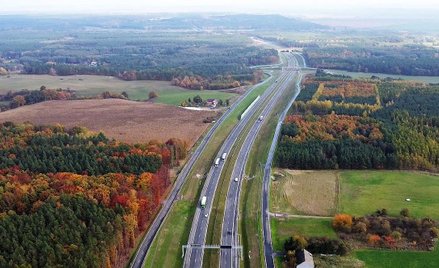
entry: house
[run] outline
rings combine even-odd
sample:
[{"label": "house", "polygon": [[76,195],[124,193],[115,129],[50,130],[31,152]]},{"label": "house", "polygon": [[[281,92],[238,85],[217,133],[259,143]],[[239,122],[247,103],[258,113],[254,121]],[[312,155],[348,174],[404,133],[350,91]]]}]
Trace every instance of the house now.
[{"label": "house", "polygon": [[206,101],[206,105],[212,108],[216,108],[218,104],[218,100],[216,99],[207,99]]},{"label": "house", "polygon": [[296,250],[296,258],[297,268],[315,268],[312,254],[306,250]]}]

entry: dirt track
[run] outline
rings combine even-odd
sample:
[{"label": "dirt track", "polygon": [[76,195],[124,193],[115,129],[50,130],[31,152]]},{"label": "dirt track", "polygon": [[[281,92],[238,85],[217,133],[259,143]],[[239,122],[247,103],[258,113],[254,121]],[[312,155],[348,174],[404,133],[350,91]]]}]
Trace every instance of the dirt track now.
[{"label": "dirt track", "polygon": [[205,117],[214,115],[214,112],[206,111],[191,111],[176,107],[167,105],[128,101],[119,99],[106,99],[104,100],[49,101],[33,105],[26,106],[0,113],[0,122],[8,121],[19,122],[24,122],[28,121],[34,124],[54,124],[58,123],[68,127],[79,126],[83,126],[93,131],[102,131],[109,137],[122,141],[130,143],[140,143],[152,140],[166,141],[170,138],[179,138],[187,141],[191,147],[209,125],[202,122]]}]

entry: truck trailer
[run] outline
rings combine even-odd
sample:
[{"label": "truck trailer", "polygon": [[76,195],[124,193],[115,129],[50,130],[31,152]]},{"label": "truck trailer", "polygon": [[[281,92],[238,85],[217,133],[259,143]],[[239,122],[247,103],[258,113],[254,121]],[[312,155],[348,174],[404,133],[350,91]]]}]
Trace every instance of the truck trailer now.
[{"label": "truck trailer", "polygon": [[203,196],[201,200],[200,204],[202,208],[205,208],[207,200],[207,197],[205,196]]}]

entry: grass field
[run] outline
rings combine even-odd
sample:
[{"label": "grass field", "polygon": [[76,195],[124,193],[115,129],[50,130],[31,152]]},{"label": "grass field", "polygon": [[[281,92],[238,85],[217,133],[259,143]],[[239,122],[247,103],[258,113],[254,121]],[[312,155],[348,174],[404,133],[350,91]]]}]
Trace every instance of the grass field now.
[{"label": "grass field", "polygon": [[186,242],[189,232],[184,228],[185,224],[174,224],[177,223],[189,223],[191,220],[191,215],[194,213],[195,209],[189,201],[180,201],[174,205],[169,216],[160,230],[158,235],[163,239],[157,240],[159,239],[154,240],[148,253],[147,260],[144,267],[150,268],[157,267],[182,267],[183,263],[183,258],[169,258],[168,255],[177,256],[181,256],[181,247],[175,247],[174,244],[183,244]]},{"label": "grass field", "polygon": [[[393,215],[397,215],[402,208],[408,208],[412,216],[419,217],[431,217],[439,221],[439,176],[429,175],[416,172],[380,171],[347,171],[341,173],[341,196],[340,211],[358,216],[372,213],[377,209],[385,208]],[[405,198],[410,198],[412,202],[406,202]]]},{"label": "grass field", "polygon": [[193,97],[199,95],[204,99],[212,98],[223,99],[235,98],[237,94],[215,90],[206,90],[202,91],[196,90],[190,90],[174,86],[170,82],[164,81],[125,81],[109,76],[80,75],[68,76],[32,75],[12,75],[8,76],[0,76],[0,94],[4,94],[10,90],[15,91],[23,89],[35,90],[44,85],[48,88],[59,88],[76,90],[78,96],[95,96],[105,91],[120,93],[124,91],[128,93],[129,99],[134,100],[147,100],[149,92],[154,91],[160,96],[154,101],[161,103],[175,105],[180,105],[183,101]]},{"label": "grass field", "polygon": [[0,122],[8,121],[17,122],[24,122],[29,121],[35,124],[61,124],[67,127],[79,126],[83,126],[93,131],[101,131],[111,138],[130,143],[145,143],[151,140],[166,141],[170,138],[178,138],[186,141],[190,147],[195,143],[209,125],[203,122],[204,117],[216,115],[210,111],[192,111],[181,108],[168,105],[129,101],[118,99],[102,99],[100,100],[51,101],[25,106],[0,113]]},{"label": "grass field", "polygon": [[273,174],[276,179],[271,183],[270,196],[270,211],[280,213],[295,214],[312,215],[327,216],[334,215],[336,211],[338,185],[337,172],[333,171],[296,171],[292,170],[274,169]]},{"label": "grass field", "polygon": [[350,76],[353,78],[369,78],[372,76],[376,76],[381,78],[385,78],[389,77],[395,79],[399,79],[429,83],[439,83],[439,77],[437,76],[415,76],[397,75],[378,73],[370,73],[356,72],[352,72],[340,70],[335,70],[329,69],[328,71],[334,74],[337,74]]},{"label": "grass field", "polygon": [[398,251],[378,250],[361,250],[354,253],[357,258],[365,262],[366,267],[375,268],[398,268],[402,267],[407,268],[417,268],[438,267],[439,261],[439,245],[436,245],[435,250],[431,252]]},{"label": "grass field", "polygon": [[282,250],[284,241],[289,237],[295,234],[311,237],[312,236],[325,236],[331,238],[335,238],[336,234],[331,225],[332,221],[331,219],[316,219],[295,218],[281,219],[271,217],[271,224],[273,243],[274,250],[278,251]]}]

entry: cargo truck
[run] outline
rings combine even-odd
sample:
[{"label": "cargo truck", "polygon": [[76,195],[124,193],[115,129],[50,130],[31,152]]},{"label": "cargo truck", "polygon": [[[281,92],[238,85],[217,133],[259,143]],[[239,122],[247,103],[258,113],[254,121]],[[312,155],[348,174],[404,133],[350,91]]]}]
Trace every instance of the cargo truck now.
[{"label": "cargo truck", "polygon": [[203,196],[201,200],[201,203],[200,204],[202,208],[205,208],[207,200],[207,197],[205,196]]}]

